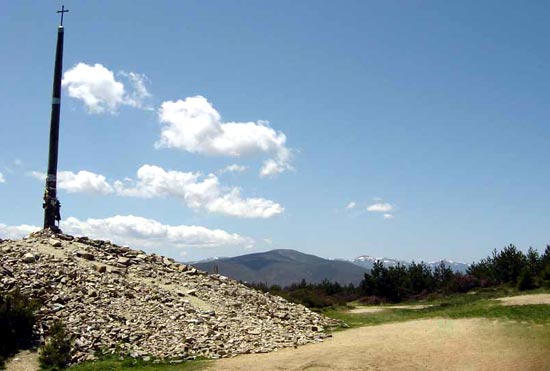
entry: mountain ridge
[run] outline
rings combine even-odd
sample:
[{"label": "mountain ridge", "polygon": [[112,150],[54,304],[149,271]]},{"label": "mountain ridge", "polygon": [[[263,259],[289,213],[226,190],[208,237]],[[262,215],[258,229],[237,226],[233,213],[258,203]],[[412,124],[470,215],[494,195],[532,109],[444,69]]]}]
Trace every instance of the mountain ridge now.
[{"label": "mountain ridge", "polygon": [[[341,259],[325,259],[312,254],[307,254],[293,249],[275,249],[268,251],[241,255],[233,257],[218,257],[187,263],[210,273],[218,273],[240,281],[251,283],[262,283],[268,285],[274,285],[285,286],[305,280],[312,283],[319,283],[325,279],[342,284],[357,284],[361,282],[365,272],[370,271],[376,261],[380,260],[386,268],[400,264],[407,266],[411,263],[404,260],[386,258],[375,258],[368,255],[362,255],[351,260]],[[442,262],[454,271],[464,273],[469,265],[444,259],[438,261],[426,263],[432,270]]]},{"label": "mountain ridge", "polygon": [[275,285],[285,286],[305,280],[309,282],[320,282],[326,279],[344,284],[352,283],[357,284],[362,280],[366,270],[348,261],[331,260],[289,249],[276,249],[265,252],[255,253],[228,258],[220,258],[216,260],[204,261],[192,263],[196,268],[212,273],[216,272],[234,279],[251,283],[264,283],[268,285]]}]

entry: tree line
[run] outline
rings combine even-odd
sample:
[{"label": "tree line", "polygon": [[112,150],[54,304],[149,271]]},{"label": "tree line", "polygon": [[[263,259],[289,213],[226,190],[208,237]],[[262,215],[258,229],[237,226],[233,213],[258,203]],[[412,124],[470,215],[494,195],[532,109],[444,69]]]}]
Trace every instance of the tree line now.
[{"label": "tree line", "polygon": [[320,283],[308,283],[304,281],[283,288],[277,285],[251,284],[254,288],[277,295],[312,308],[322,308],[335,305],[341,305],[347,302],[360,299],[373,303],[382,302],[395,303],[411,299],[418,299],[433,293],[449,294],[466,292],[474,288],[504,285],[514,286],[521,290],[528,290],[540,287],[550,287],[550,246],[547,246],[543,254],[532,248],[525,254],[512,244],[499,251],[493,250],[492,254],[476,263],[472,263],[465,273],[455,272],[443,263],[433,269],[423,262],[406,265],[398,264],[394,266],[386,267],[380,261],[376,262],[370,272],[366,272],[363,279],[358,286],[344,285],[326,280]]}]

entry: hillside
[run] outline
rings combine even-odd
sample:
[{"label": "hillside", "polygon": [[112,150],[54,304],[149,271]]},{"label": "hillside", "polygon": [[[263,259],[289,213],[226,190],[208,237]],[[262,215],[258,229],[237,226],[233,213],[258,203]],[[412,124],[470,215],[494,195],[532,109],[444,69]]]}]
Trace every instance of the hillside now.
[{"label": "hillside", "polygon": [[95,352],[145,357],[189,359],[200,356],[219,358],[244,353],[266,352],[281,348],[320,341],[328,336],[323,329],[336,322],[312,312],[305,307],[288,302],[279,297],[261,293],[220,275],[209,275],[190,266],[176,263],[171,259],[115,245],[109,242],[65,235],[48,235],[43,232],[38,232],[22,240],[0,240],[0,291],[19,289],[25,294],[44,303],[38,313],[37,331],[42,340],[46,337],[53,322],[59,319],[63,321],[72,339],[72,362],[95,358]]},{"label": "hillside", "polygon": [[304,279],[308,282],[320,282],[326,279],[344,284],[354,283],[358,284],[364,277],[365,269],[346,261],[336,260],[330,260],[292,250],[279,249],[261,253],[250,254],[229,258],[223,258],[193,263],[196,268],[212,273],[216,271],[220,274],[242,281],[284,286],[299,282]]}]

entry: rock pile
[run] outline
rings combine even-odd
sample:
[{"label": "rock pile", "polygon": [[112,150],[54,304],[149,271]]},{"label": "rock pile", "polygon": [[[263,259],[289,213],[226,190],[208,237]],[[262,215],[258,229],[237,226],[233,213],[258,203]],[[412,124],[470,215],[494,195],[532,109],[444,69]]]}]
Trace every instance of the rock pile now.
[{"label": "rock pile", "polygon": [[73,363],[94,359],[96,353],[119,354],[142,358],[189,359],[199,356],[214,358],[231,356],[243,353],[267,352],[286,347],[321,341],[328,336],[323,329],[336,323],[299,305],[291,303],[279,297],[261,293],[223,276],[209,275],[190,266],[177,263],[168,258],[135,250],[106,241],[37,232],[22,240],[0,240],[0,290],[12,290],[17,287],[25,294],[44,303],[38,313],[37,333],[44,339],[54,321],[61,319],[71,336],[71,354]]}]

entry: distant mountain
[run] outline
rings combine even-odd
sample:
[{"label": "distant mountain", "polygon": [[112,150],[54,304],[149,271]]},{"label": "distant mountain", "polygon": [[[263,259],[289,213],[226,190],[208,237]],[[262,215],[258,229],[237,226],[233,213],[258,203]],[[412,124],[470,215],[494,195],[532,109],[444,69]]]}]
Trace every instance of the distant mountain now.
[{"label": "distant mountain", "polygon": [[[408,265],[411,263],[406,261],[388,258],[383,257],[381,258],[372,257],[367,255],[362,255],[350,261],[355,264],[368,270],[371,270],[375,262],[379,260],[383,263],[384,267],[396,266],[399,263],[403,265]],[[465,273],[469,265],[465,263],[452,261],[451,260],[443,259],[443,260],[432,262],[428,262],[426,263],[432,270],[442,262],[448,267],[449,267],[456,272]]]},{"label": "distant mountain", "polygon": [[348,261],[324,259],[316,256],[302,253],[294,250],[279,249],[266,252],[250,254],[229,258],[219,258],[214,260],[202,261],[191,264],[197,268],[212,273],[217,272],[222,275],[238,280],[249,282],[264,283],[271,285],[276,284],[284,287],[293,283],[297,283],[304,279],[308,282],[320,282],[325,279],[342,284],[352,283],[357,284],[364,278],[365,269]]},{"label": "distant mountain", "polygon": [[453,260],[451,260],[444,259],[439,261],[427,263],[427,265],[431,267],[433,269],[437,266],[442,262],[446,265],[444,266],[450,267],[454,272],[465,273],[466,273],[467,270],[469,266],[470,265],[462,262],[451,261]]},{"label": "distant mountain", "polygon": [[373,266],[376,261],[380,261],[383,263],[384,267],[388,267],[395,266],[399,263],[407,266],[408,262],[400,260],[382,257],[378,258],[366,255],[363,255],[351,260],[351,262],[368,270],[371,270]]}]

